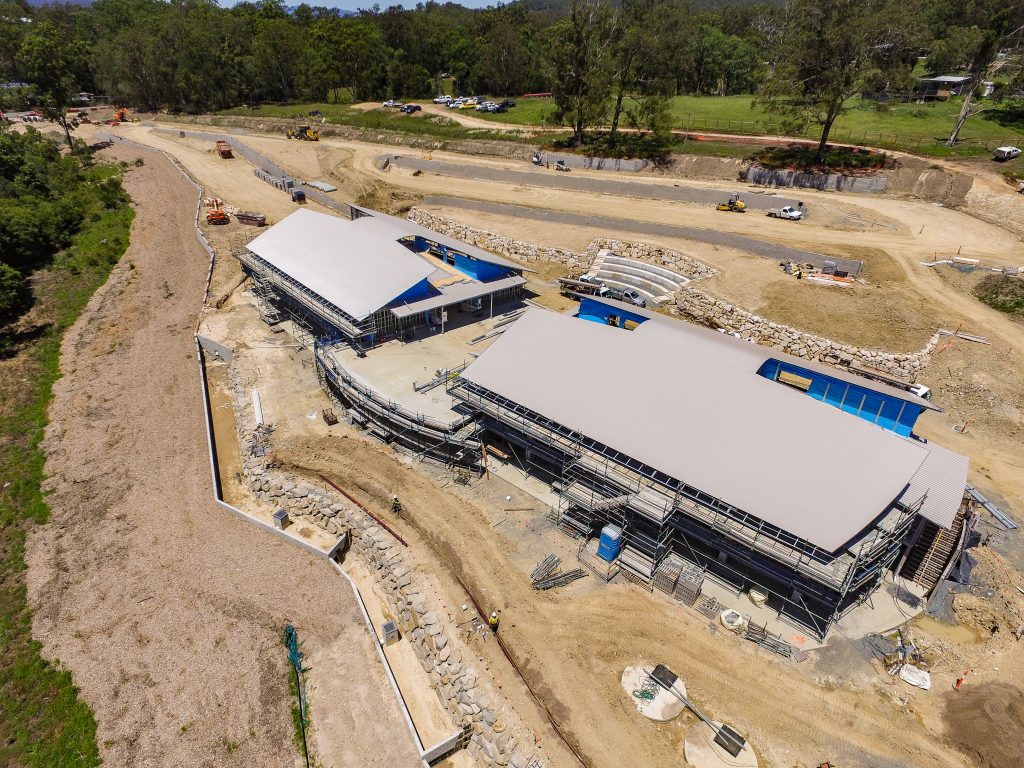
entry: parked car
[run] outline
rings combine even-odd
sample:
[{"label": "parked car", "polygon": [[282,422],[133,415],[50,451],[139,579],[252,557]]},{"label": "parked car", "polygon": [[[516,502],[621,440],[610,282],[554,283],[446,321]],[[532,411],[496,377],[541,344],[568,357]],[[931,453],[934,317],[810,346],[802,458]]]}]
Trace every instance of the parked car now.
[{"label": "parked car", "polygon": [[453,100],[453,97],[449,95],[442,95],[434,98],[432,103],[439,104],[447,104]]},{"label": "parked car", "polygon": [[1006,161],[1015,159],[1021,155],[1022,151],[1020,148],[1012,146],[997,147],[993,152],[993,156],[996,161]]},{"label": "parked car", "polygon": [[633,289],[624,289],[610,288],[610,294],[611,298],[643,308],[646,307],[646,301],[639,292]]},{"label": "parked car", "polygon": [[323,115],[322,111],[318,110],[313,110],[308,113],[308,116],[315,117],[322,117]]},{"label": "parked car", "polygon": [[795,221],[800,221],[803,217],[803,211],[791,206],[785,206],[781,208],[772,208],[767,211],[767,215],[770,217],[785,219]]},{"label": "parked car", "polygon": [[474,99],[470,99],[465,101],[460,105],[459,109],[476,109],[477,103]]},{"label": "parked car", "polygon": [[508,111],[507,107],[500,104],[498,104],[488,109],[489,112],[496,113],[505,113]]},{"label": "parked car", "polygon": [[460,98],[451,101],[447,103],[447,107],[451,109],[459,109],[465,101],[464,99]]},{"label": "parked car", "polygon": [[407,104],[401,108],[401,111],[407,114],[412,114],[422,110],[422,106],[418,104]]},{"label": "parked car", "polygon": [[402,102],[397,100],[389,99],[383,103],[383,107],[388,108],[397,108],[402,106]]},{"label": "parked car", "polygon": [[499,105],[505,107],[506,109],[517,106],[517,102],[513,99],[507,98],[498,103]]}]

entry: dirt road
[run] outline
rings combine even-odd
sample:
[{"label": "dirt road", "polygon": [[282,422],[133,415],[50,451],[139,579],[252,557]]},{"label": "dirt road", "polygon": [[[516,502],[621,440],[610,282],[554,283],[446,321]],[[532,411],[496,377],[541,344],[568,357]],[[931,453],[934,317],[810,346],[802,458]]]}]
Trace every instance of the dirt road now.
[{"label": "dirt road", "polygon": [[[63,376],[55,385],[45,443],[51,521],[30,537],[26,554],[34,636],[43,643],[45,654],[71,671],[84,699],[96,713],[99,746],[106,766],[298,766],[289,707],[288,675],[281,635],[286,619],[296,625],[307,651],[317,663],[346,665],[328,689],[339,704],[336,715],[349,756],[327,765],[413,765],[415,754],[347,586],[328,564],[253,528],[214,506],[192,331],[202,299],[208,261],[192,230],[196,191],[161,155],[146,152],[144,166],[131,171],[125,185],[138,210],[125,257],[64,340],[61,359]],[[139,156],[139,151],[117,146],[109,154],[127,161]]]}]

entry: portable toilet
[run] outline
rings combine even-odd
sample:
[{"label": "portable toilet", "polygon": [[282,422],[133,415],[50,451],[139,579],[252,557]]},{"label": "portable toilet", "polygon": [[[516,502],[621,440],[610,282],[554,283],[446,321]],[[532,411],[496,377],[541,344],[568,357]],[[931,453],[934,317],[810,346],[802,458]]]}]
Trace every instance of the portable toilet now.
[{"label": "portable toilet", "polygon": [[601,532],[597,554],[603,559],[609,562],[614,561],[618,556],[621,548],[622,538],[622,529],[617,526],[609,524],[604,527]]}]

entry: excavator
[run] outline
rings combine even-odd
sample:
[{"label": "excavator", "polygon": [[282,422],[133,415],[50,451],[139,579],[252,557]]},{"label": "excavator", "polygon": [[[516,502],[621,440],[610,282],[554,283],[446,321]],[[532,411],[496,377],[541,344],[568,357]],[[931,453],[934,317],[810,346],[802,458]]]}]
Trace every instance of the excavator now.
[{"label": "excavator", "polygon": [[230,219],[227,213],[218,205],[207,213],[206,219],[208,224],[213,225],[225,225],[230,223]]},{"label": "excavator", "polygon": [[320,133],[309,126],[302,126],[295,128],[289,128],[287,131],[287,138],[294,139],[312,141],[319,141],[320,137]]},{"label": "excavator", "polygon": [[139,122],[138,118],[133,116],[127,109],[122,107],[115,110],[113,117],[113,119],[122,122]]}]

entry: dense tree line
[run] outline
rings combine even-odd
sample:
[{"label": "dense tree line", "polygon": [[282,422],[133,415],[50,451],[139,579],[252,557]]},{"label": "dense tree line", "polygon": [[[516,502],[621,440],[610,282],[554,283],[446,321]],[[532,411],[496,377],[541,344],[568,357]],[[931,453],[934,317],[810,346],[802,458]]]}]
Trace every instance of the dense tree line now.
[{"label": "dense tree line", "polygon": [[[74,245],[76,236],[107,212],[126,209],[128,201],[120,182],[120,169],[115,166],[94,164],[90,153],[80,143],[75,153],[62,152],[57,143],[34,130],[18,132],[0,126],[0,327],[29,303],[27,278],[33,271],[49,265],[58,253]],[[87,254],[66,254],[68,262],[81,269],[96,266],[90,261],[115,250],[115,244],[104,241],[98,249],[94,244]]]},{"label": "dense tree line", "polygon": [[[200,112],[263,102],[367,100],[387,97],[420,98],[436,95],[444,77],[453,78],[456,92],[508,95],[542,91],[555,93],[558,118],[580,142],[587,127],[608,122],[613,140],[622,123],[664,134],[668,127],[668,98],[678,94],[750,94],[799,125],[820,124],[823,148],[832,125],[857,92],[907,91],[912,71],[923,55],[934,71],[969,70],[978,85],[991,78],[1011,79],[1005,51],[1020,42],[1021,0],[800,0],[728,4],[716,10],[699,9],[685,0],[523,0],[474,11],[453,3],[366,9],[355,14],[304,4],[290,11],[281,0],[263,0],[222,8],[212,0],[96,0],[90,8],[57,4],[31,8],[22,0],[0,0],[0,80],[28,80],[37,86],[35,97],[56,116],[75,89],[102,94],[112,101],[149,110]],[[972,89],[953,134],[979,108]]]}]

